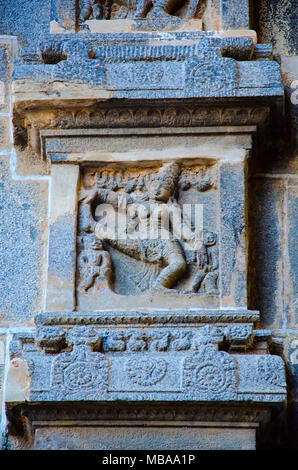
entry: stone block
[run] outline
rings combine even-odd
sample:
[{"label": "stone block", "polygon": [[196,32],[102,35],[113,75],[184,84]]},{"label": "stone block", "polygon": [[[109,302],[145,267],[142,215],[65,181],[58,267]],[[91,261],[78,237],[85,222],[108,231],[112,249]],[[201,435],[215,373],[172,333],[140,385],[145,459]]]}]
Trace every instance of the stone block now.
[{"label": "stone block", "polygon": [[250,25],[250,21],[249,0],[220,0],[221,6],[221,11],[222,19],[221,21],[222,25],[222,29],[240,29],[245,28],[249,29]]},{"label": "stone block", "polygon": [[52,180],[51,185],[51,208],[49,226],[49,241],[46,307],[48,311],[64,310],[74,310],[75,294],[74,281],[75,283],[76,237],[77,201],[77,186],[79,174],[79,170],[78,166],[74,165],[63,166],[53,165],[51,176]]},{"label": "stone block", "polygon": [[17,36],[20,43],[24,46],[30,42],[39,42],[49,31],[49,25],[51,6],[52,1],[28,0],[15,0],[14,2],[8,1],[4,1],[1,6],[0,25],[1,35],[8,35]]},{"label": "stone block", "polygon": [[2,326],[10,323],[21,324],[25,322],[32,322],[34,314],[41,311],[43,299],[43,283],[45,256],[45,249],[47,225],[47,183],[43,181],[22,181],[13,179],[10,170],[8,156],[1,156],[0,161],[1,169],[0,186],[1,184],[0,202],[2,219],[5,223],[1,223],[0,234],[1,243],[0,264],[0,291],[5,294],[0,296],[0,319]]},{"label": "stone block", "polygon": [[[3,401],[3,396],[4,382],[5,376],[4,378],[5,362],[5,358],[6,340],[6,336],[4,335],[0,335],[0,402],[2,405]],[[2,407],[0,409],[0,420],[1,422],[1,417]],[[0,445],[1,443],[1,435],[0,437]]]},{"label": "stone block", "polygon": [[[193,44],[181,45],[178,33],[176,33],[176,46],[170,33],[164,33],[162,41],[156,37],[157,44],[148,46],[144,40],[139,46],[137,35],[123,33],[122,40],[130,44],[122,48],[111,34],[108,47],[104,47],[97,37],[97,44],[91,43],[84,37],[42,43],[37,47],[23,51],[23,63],[17,64],[14,70],[14,82],[15,102],[34,99],[56,89],[56,81],[62,82],[58,86],[67,90],[67,99],[71,99],[67,82],[71,79],[75,87],[88,83],[93,85],[93,96],[97,98],[102,97],[147,99],[168,98],[204,97],[208,98],[258,96],[283,96],[280,76],[279,65],[272,61],[252,61],[253,41],[250,37],[208,37],[202,33]],[[30,78],[30,85],[24,86],[24,80]],[[46,88],[41,89],[40,82],[45,82]],[[188,33],[184,32],[181,36],[186,39]],[[32,66],[32,56],[36,57]]]},{"label": "stone block", "polygon": [[289,365],[289,379],[291,383],[291,398],[298,401],[298,334],[296,335],[290,334],[285,343],[288,363]]},{"label": "stone block", "polygon": [[[159,329],[147,326],[142,329],[123,326],[116,329],[99,326],[76,326],[66,329],[63,341],[63,329],[55,327],[42,327],[35,342],[34,335],[14,338],[12,343],[14,354],[11,365],[12,374],[16,366],[22,366],[26,389],[26,399],[30,402],[49,401],[53,403],[61,401],[114,401],[138,402],[154,400],[168,402],[175,401],[179,402],[188,401],[204,403],[244,403],[252,401],[270,405],[284,402],[286,388],[284,366],[282,359],[278,356],[261,354],[234,354],[216,350],[220,345],[230,343],[238,346],[237,351],[251,343],[252,331],[249,325],[230,325],[225,328],[214,325],[203,325],[195,330],[184,328],[183,332],[176,327]],[[15,400],[12,389],[6,398],[6,403],[22,403],[23,399]],[[18,350],[13,346],[17,341],[21,345]],[[90,322],[92,317],[88,314],[85,321]],[[72,313],[72,322],[76,319],[76,315]],[[45,352],[40,351],[41,345]]]},{"label": "stone block", "polygon": [[165,424],[151,425],[146,423],[145,427],[141,425],[132,425],[128,422],[118,426],[86,427],[78,427],[74,426],[68,429],[64,427],[40,428],[36,430],[34,449],[39,450],[154,450],[235,450],[255,450],[256,434],[256,425],[248,425],[242,424],[216,427],[210,423],[206,423],[202,426],[192,423],[185,427],[176,423],[172,427]]},{"label": "stone block", "polygon": [[298,324],[298,259],[297,255],[298,249],[297,235],[298,229],[298,185],[294,186],[289,186],[288,191],[288,222],[289,226],[288,235],[288,252],[289,266],[288,281],[286,285],[287,292],[286,297],[288,301],[288,312],[291,324],[297,328]]},{"label": "stone block", "polygon": [[249,8],[249,0],[207,0],[204,12],[202,18],[204,29],[209,31],[214,30],[249,29],[250,25]]},{"label": "stone block", "polygon": [[24,359],[19,358],[15,358],[10,361],[7,377],[6,386],[6,401],[17,402],[21,401],[25,401],[28,399],[30,391],[30,373],[29,369],[28,364]]}]

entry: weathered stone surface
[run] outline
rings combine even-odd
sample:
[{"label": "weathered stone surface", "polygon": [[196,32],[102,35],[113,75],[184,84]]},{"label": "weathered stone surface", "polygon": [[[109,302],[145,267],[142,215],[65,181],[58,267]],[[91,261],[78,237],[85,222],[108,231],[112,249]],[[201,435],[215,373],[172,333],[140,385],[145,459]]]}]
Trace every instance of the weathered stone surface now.
[{"label": "weathered stone surface", "polygon": [[54,311],[58,309],[69,310],[74,310],[75,251],[76,215],[76,197],[77,185],[79,170],[77,166],[59,167],[54,165],[52,169],[51,184],[51,205],[49,233],[48,267],[46,308],[50,311]]},{"label": "weathered stone surface", "polygon": [[85,312],[75,313],[57,312],[53,313],[49,312],[35,316],[35,321],[38,326],[47,326],[60,325],[64,326],[77,325],[136,325],[143,324],[148,325],[155,324],[159,325],[172,324],[178,324],[227,323],[244,323],[246,322],[253,323],[257,322],[260,318],[259,312],[242,309],[226,309],[220,310],[198,309],[190,308],[186,310],[179,310],[173,309],[169,310],[145,309],[138,311],[123,311],[118,309],[113,311],[106,310],[94,312]]},{"label": "weathered stone surface", "polygon": [[51,1],[29,0],[16,0],[15,3],[9,2],[5,0],[1,0],[0,5],[3,13],[0,18],[0,30],[2,35],[12,35],[17,36],[21,44],[26,45],[27,42],[39,40],[49,32],[49,25],[51,5]]},{"label": "weathered stone surface", "polygon": [[11,322],[16,324],[33,321],[34,312],[40,312],[43,301],[43,277],[44,267],[46,222],[47,212],[46,206],[47,200],[47,184],[42,181],[19,181],[11,178],[11,173],[8,156],[2,157],[0,158],[1,166],[1,192],[0,196],[1,204],[1,224],[0,235],[1,239],[0,270],[0,291],[6,295],[1,295],[0,300],[1,323],[5,325]]},{"label": "weathered stone surface", "polygon": [[249,2],[246,0],[236,1],[238,0],[220,0],[221,5],[222,25],[222,29],[245,28],[249,28],[250,22]]},{"label": "weathered stone surface", "polygon": [[[0,335],[0,403],[2,403],[3,397],[4,379],[5,381],[4,372],[5,368],[6,344],[6,336],[4,335]],[[2,418],[2,410],[0,413],[0,422]],[[0,439],[0,446],[1,444],[1,437]]]},{"label": "weathered stone surface", "polygon": [[76,30],[77,22],[77,5],[75,1],[71,0],[55,0],[52,2],[51,15],[51,24],[57,24],[61,32],[69,30],[74,31]]},{"label": "weathered stone surface", "polygon": [[281,3],[277,0],[261,0],[255,13],[258,23],[258,29],[260,42],[269,42],[273,44],[276,52],[287,56],[297,54],[297,42],[295,25],[297,20],[297,5],[295,1],[285,0]]},{"label": "weathered stone surface", "polygon": [[254,263],[252,267],[255,271],[254,288],[252,294],[260,307],[263,314],[263,322],[264,326],[271,327],[274,325],[281,326],[282,322],[282,279],[281,274],[282,264],[282,236],[281,221],[283,206],[284,187],[282,180],[275,180],[257,179],[254,184],[253,191],[256,196],[254,204],[255,229],[253,245]]},{"label": "weathered stone surface", "polygon": [[222,163],[220,173],[220,186],[221,218],[222,222],[221,229],[223,248],[220,255],[222,258],[223,270],[226,274],[222,280],[222,299],[223,305],[227,307],[233,305],[242,306],[246,306],[246,264],[245,260],[246,252],[246,243],[244,219],[244,169],[242,164],[236,163],[232,164],[228,163]]},{"label": "weathered stone surface", "polygon": [[[185,1],[177,8],[172,0],[133,2],[122,0],[102,3],[98,0],[64,1],[26,2],[5,5],[0,31],[17,35],[23,50],[14,61],[13,76],[10,82],[11,62],[17,51],[14,38],[0,38],[1,123],[8,122],[0,139],[9,152],[8,159],[2,150],[5,225],[2,270],[4,291],[1,324],[13,324],[6,395],[7,414],[15,448],[106,448],[112,445],[118,448],[201,448],[254,448],[266,422],[265,434],[282,436],[281,418],[286,398],[285,356],[288,365],[289,401],[294,410],[297,399],[296,370],[295,265],[295,189],[293,173],[295,137],[277,132],[283,125],[283,89],[279,63],[283,64],[288,122],[296,123],[292,94],[293,62],[275,56],[270,45],[257,43],[257,34],[250,29],[249,1],[219,0]],[[149,204],[166,214],[189,203],[203,206],[204,225],[198,240],[176,234],[179,224],[172,214],[168,228],[159,219],[158,226],[171,237],[130,240],[103,236],[103,214],[97,213],[98,204],[108,204],[119,212],[119,201],[130,206],[128,230],[138,232],[152,220],[147,211]],[[14,149],[9,148],[10,129],[14,134]],[[293,157],[286,158],[285,139]],[[274,420],[281,424],[271,433]],[[269,324],[274,331],[259,329]],[[46,192],[49,181],[48,209]]]},{"label": "weathered stone surface", "polygon": [[[197,330],[172,328],[154,329],[147,327],[142,330],[120,329],[115,330],[111,329],[77,326],[65,333],[66,343],[58,348],[48,349],[49,343],[42,343],[39,339],[45,335],[53,341],[60,341],[62,337],[62,330],[55,327],[42,327],[37,336],[37,344],[45,349],[45,353],[40,352],[29,338],[15,338],[14,342],[18,341],[21,349],[17,350],[15,360],[21,359],[30,366],[31,375],[29,402],[66,400],[70,401],[93,400],[118,401],[116,400],[137,401],[151,400],[174,401],[224,402],[226,403],[252,401],[266,403],[278,403],[284,401],[286,387],[283,360],[275,355],[242,355],[217,351],[217,347],[230,341],[231,345],[240,340],[248,345],[253,333],[249,325],[239,325],[233,329],[232,325],[224,329],[217,326],[206,325]],[[15,401],[8,392],[6,399],[8,403]],[[72,351],[67,353],[67,345],[73,345]],[[119,362],[119,352],[122,358]]]},{"label": "weathered stone surface", "polygon": [[247,28],[248,29],[250,25],[249,10],[249,2],[246,0],[237,1],[233,0],[207,0],[205,3],[205,8],[202,17],[203,24],[205,30],[226,30]]},{"label": "weathered stone surface", "polygon": [[29,396],[30,392],[30,376],[32,373],[32,368],[30,372],[30,370],[27,362],[23,359],[19,358],[11,359],[10,365],[8,370],[6,386],[6,400],[13,402],[22,402],[27,400]]},{"label": "weathered stone surface", "polygon": [[120,426],[108,426],[96,428],[73,427],[69,429],[55,427],[48,429],[41,428],[36,431],[35,444],[34,450],[146,450],[198,450],[255,450],[255,440],[256,430],[253,425],[243,428],[235,426],[216,428],[211,424],[203,427],[199,425],[186,428],[182,426],[171,427],[165,425],[156,427],[146,424],[145,428],[141,426],[127,426],[125,422]]},{"label": "weathered stone surface", "polygon": [[[111,38],[108,47],[82,40],[73,39],[62,42],[53,41],[39,44],[39,47],[23,51],[23,65],[16,65],[13,76],[16,99],[21,100],[19,89],[24,80],[30,78],[32,82],[27,94],[28,98],[33,85],[36,81],[35,96],[41,81],[50,84],[58,81],[71,79],[78,83],[88,83],[93,85],[95,95],[99,98],[105,90],[109,92],[109,97],[128,98],[162,98],[252,96],[280,96],[284,93],[281,88],[279,65],[271,61],[241,62],[236,66],[240,50],[250,53],[247,58],[250,60],[254,42],[249,38],[231,38],[201,37],[191,45],[172,45],[171,37],[165,36],[160,46],[136,45],[137,36],[127,36],[128,45],[122,49],[118,46],[119,37],[116,44]],[[240,71],[240,83],[238,75]]]},{"label": "weathered stone surface", "polygon": [[[22,416],[35,424],[31,431],[36,438],[35,445],[43,449],[115,449],[129,448],[145,449],[156,449],[156,438],[158,434],[162,448],[168,449],[170,443],[172,449],[210,449],[214,448],[223,449],[227,444],[223,442],[225,433],[228,438],[228,447],[232,449],[246,449],[255,447],[255,431],[258,427],[262,434],[270,418],[270,412],[267,408],[259,409],[252,407],[242,408],[230,406],[223,409],[212,406],[205,407],[193,404],[191,408],[181,405],[136,404],[129,406],[118,404],[100,406],[91,406],[86,404],[83,408],[75,406],[62,408],[53,406],[49,408],[23,406],[20,411]],[[179,439],[175,429],[180,431],[183,437]],[[74,418],[79,421],[76,426],[72,426]],[[63,423],[62,427],[57,424],[57,417]],[[90,433],[90,443],[85,440]],[[124,436],[124,429],[131,430]],[[169,441],[165,440],[168,434]],[[184,426],[187,421],[189,426]],[[96,430],[96,435],[91,432]],[[148,441],[144,442],[144,436]],[[31,447],[35,444],[31,441]],[[111,439],[108,444],[107,438]]]}]

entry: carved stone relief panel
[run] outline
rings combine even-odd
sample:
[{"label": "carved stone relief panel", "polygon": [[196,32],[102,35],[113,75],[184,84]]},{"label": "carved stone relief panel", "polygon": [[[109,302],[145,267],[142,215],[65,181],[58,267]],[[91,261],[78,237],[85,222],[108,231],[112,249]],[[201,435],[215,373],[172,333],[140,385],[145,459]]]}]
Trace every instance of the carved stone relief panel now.
[{"label": "carved stone relief panel", "polygon": [[157,166],[122,168],[112,168],[108,166],[95,169],[84,169],[82,173],[82,182],[79,198],[77,252],[77,302],[80,310],[97,310],[101,308],[123,306],[130,308],[138,306],[189,305],[217,305],[219,292],[219,264],[218,237],[219,227],[217,206],[218,202],[218,168],[216,164],[189,166],[183,165],[176,161],[170,161]]},{"label": "carved stone relief panel", "polygon": [[183,1],[171,0],[89,0],[80,0],[80,9],[79,22],[81,23],[91,19],[102,20],[132,18],[140,19],[145,18],[171,19],[171,17],[176,18],[194,18],[199,17],[204,1],[200,0],[185,0]]}]

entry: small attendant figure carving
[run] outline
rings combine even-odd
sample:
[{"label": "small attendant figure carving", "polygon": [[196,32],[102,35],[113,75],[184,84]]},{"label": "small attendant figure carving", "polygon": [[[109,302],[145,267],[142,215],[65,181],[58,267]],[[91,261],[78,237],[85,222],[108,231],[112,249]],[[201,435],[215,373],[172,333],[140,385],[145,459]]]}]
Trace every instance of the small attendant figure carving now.
[{"label": "small attendant figure carving", "polygon": [[196,254],[197,270],[192,280],[191,287],[192,292],[198,292],[200,288],[204,288],[205,292],[209,294],[218,294],[217,280],[218,278],[218,249],[216,245],[217,239],[217,235],[213,232],[208,231],[204,233],[203,240],[203,244],[200,250],[198,250]]},{"label": "small attendant figure carving", "polygon": [[88,246],[80,253],[78,261],[79,265],[86,264],[86,269],[84,273],[80,285],[80,289],[86,292],[93,286],[100,283],[102,285],[111,288],[113,271],[112,270],[112,262],[110,254],[106,251],[105,251],[101,240],[95,236],[91,236],[91,240],[83,242]]}]

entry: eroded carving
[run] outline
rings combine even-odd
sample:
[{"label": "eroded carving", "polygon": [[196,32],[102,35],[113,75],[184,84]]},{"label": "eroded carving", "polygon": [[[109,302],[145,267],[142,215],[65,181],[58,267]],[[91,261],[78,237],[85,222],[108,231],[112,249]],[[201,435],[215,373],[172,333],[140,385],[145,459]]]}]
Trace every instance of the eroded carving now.
[{"label": "eroded carving", "polygon": [[79,22],[82,23],[89,19],[116,19],[133,17],[137,19],[146,18],[168,19],[180,17],[179,12],[184,9],[184,17],[189,19],[196,17],[201,5],[202,0],[179,1],[175,0],[95,0],[81,0]]}]

